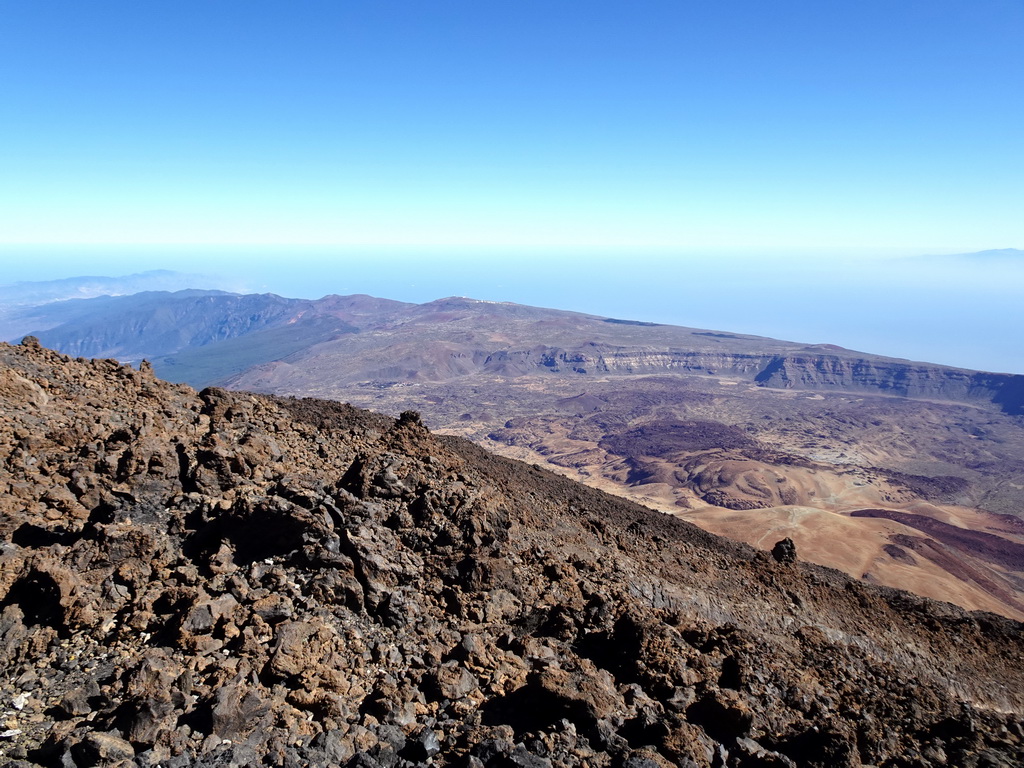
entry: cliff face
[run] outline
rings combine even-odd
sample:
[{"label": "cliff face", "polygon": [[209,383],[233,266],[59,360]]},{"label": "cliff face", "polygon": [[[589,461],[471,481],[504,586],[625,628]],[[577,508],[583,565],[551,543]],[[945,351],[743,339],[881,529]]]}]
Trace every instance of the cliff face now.
[{"label": "cliff face", "polygon": [[[643,374],[676,373],[719,373],[725,375],[751,376],[757,374],[771,357],[760,354],[735,354],[695,351],[639,345],[635,347],[618,347],[593,343],[574,349],[547,347],[532,351],[531,362],[533,366],[555,372],[568,371],[580,373]],[[517,353],[497,353],[506,357]]]},{"label": "cliff face", "polygon": [[961,402],[992,402],[1009,414],[1024,414],[1024,376],[981,372],[881,358],[859,357],[854,355],[818,354],[720,353],[651,347],[620,348],[591,344],[580,348],[541,347],[529,350],[505,350],[488,354],[478,353],[472,357],[486,372],[506,374],[510,365],[519,373],[544,372],[623,374],[660,374],[664,373],[711,374],[748,378],[761,386],[826,391],[846,391]]},{"label": "cliff face", "polygon": [[409,412],[396,421],[332,402],[280,400],[218,390],[197,393],[109,361],[78,362],[29,344],[0,347],[0,699],[13,703],[0,736],[0,754],[10,766],[354,765],[591,766],[1013,766],[1024,762],[1024,643],[1021,624],[850,581],[836,572],[795,562],[789,546],[775,558],[526,465],[496,458],[461,440],[435,438]]},{"label": "cliff face", "polygon": [[978,372],[897,361],[841,358],[829,355],[789,355],[772,357],[755,376],[755,381],[762,386],[819,390],[841,390],[898,395],[906,397],[967,402],[994,402],[1005,412],[1012,414],[1024,413],[1024,376]]}]

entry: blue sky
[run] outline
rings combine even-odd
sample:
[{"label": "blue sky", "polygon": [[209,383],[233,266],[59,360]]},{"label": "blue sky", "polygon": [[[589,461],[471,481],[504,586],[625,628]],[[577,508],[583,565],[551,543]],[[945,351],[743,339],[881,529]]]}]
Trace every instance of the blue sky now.
[{"label": "blue sky", "polygon": [[991,369],[1024,371],[1024,351],[1016,338],[1024,274],[1018,266],[920,260],[919,256],[1024,246],[1024,3],[1020,0],[811,2],[740,0],[733,2],[377,1],[274,3],[250,0],[176,3],[0,1],[0,282],[164,268],[219,274],[232,286],[295,295],[364,292],[418,301],[457,294],[839,344],[881,353]]},{"label": "blue sky", "polygon": [[0,243],[281,244],[288,245],[693,248],[876,247],[960,252],[1024,244],[1024,140],[1024,5],[1019,0],[868,2],[555,2],[544,0],[268,3],[250,0],[164,3],[31,1],[0,5]]}]

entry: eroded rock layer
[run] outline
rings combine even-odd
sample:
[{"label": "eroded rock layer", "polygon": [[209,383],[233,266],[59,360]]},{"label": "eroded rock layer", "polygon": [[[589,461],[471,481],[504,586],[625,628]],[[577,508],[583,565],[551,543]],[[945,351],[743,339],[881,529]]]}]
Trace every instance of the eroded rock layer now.
[{"label": "eroded rock layer", "polygon": [[0,667],[0,766],[304,765],[631,766],[1014,766],[1024,762],[1024,645],[1018,623],[850,580],[838,572],[798,562],[791,542],[776,556],[711,536],[688,524],[529,466],[495,457],[462,440],[432,436],[410,412],[397,421],[335,403],[280,399],[171,385],[111,361],[73,360],[29,343],[0,347]]}]

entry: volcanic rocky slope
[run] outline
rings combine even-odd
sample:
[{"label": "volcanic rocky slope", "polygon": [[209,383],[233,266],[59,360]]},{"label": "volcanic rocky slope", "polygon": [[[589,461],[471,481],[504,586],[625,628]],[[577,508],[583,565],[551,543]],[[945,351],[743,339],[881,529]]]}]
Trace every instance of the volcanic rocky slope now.
[{"label": "volcanic rocky slope", "polygon": [[589,766],[1012,766],[1024,763],[1024,644],[1019,623],[851,580],[835,571],[795,561],[792,547],[777,546],[774,557],[528,465],[498,458],[463,440],[433,436],[412,412],[394,420],[331,402],[281,399],[172,385],[109,360],[73,360],[28,341],[19,347],[0,345],[0,537],[0,712],[0,766],[354,765]]},{"label": "volcanic rocky slope", "polygon": [[[976,372],[868,355],[828,345],[806,345],[747,335],[659,325],[511,304],[452,298],[416,305],[361,296],[331,296],[315,301],[194,291],[50,303],[20,318],[39,322],[44,342],[66,353],[134,360],[149,357],[159,375],[188,383],[339,400],[394,415],[413,408],[434,428],[474,440],[506,456],[551,465],[568,476],[692,521],[709,530],[767,549],[780,538],[793,537],[805,558],[867,580],[1019,619],[1024,618],[1024,531],[1011,517],[1024,510],[1024,377]],[[975,536],[936,536],[935,521],[998,538],[998,553]]]}]

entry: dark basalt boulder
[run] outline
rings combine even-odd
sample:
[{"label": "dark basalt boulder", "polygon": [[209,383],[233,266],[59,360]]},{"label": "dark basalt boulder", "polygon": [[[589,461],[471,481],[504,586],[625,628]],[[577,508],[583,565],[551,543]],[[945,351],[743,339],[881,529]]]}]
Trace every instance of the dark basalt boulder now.
[{"label": "dark basalt boulder", "polygon": [[777,562],[787,564],[796,562],[797,558],[796,546],[792,539],[788,537],[777,542],[772,549],[772,555]]}]

